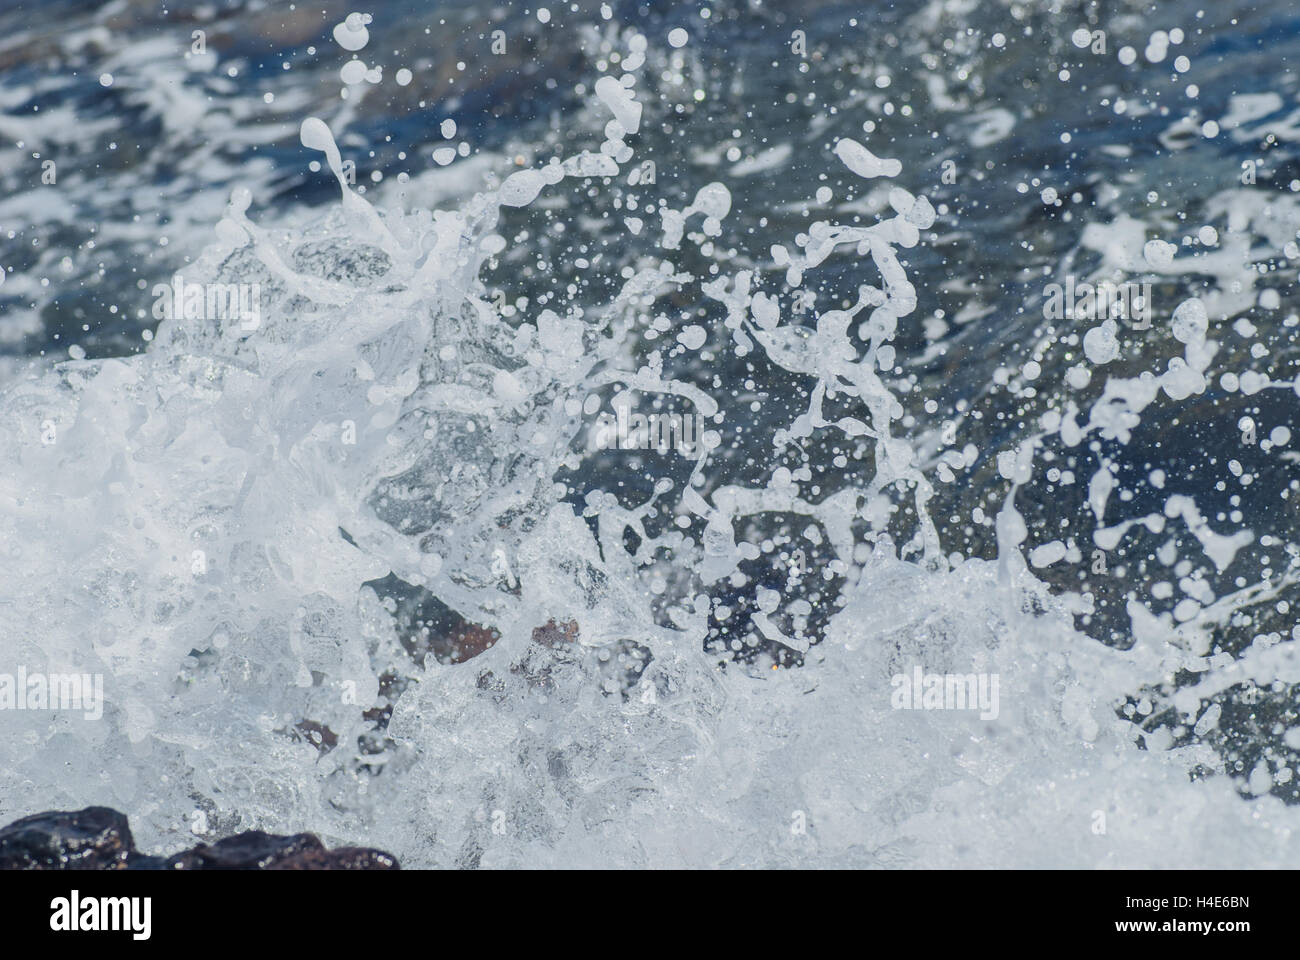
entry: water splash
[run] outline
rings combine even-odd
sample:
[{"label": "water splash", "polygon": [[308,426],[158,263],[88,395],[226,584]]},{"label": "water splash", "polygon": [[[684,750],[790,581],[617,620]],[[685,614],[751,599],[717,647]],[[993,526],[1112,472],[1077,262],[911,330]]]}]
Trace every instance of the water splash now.
[{"label": "water splash", "polygon": [[[641,119],[634,69],[648,56],[644,38],[630,36],[623,79],[601,77],[594,94],[610,115],[600,149],[513,173],[455,210],[380,210],[352,188],[328,126],[310,117],[300,127],[303,146],[324,154],[342,203],[322,219],[289,230],[259,228],[239,188],[188,280],[259,285],[262,301],[255,331],[237,319],[167,320],[144,355],[31,370],[0,398],[18,433],[4,453],[2,626],[17,660],[49,670],[101,668],[107,676],[105,722],[11,714],[21,735],[4,737],[5,806],[107,804],[131,810],[145,842],[161,843],[199,809],[221,830],[310,828],[390,848],[409,864],[505,865],[1137,865],[1286,863],[1296,815],[1269,795],[1244,802],[1226,776],[1192,780],[1224,762],[1205,745],[1183,745],[1116,708],[1141,697],[1142,717],[1165,699],[1203,734],[1218,718],[1202,705],[1242,677],[1286,679],[1292,674],[1290,638],[1263,636],[1240,659],[1212,651],[1214,627],[1271,600],[1293,572],[1156,614],[1134,599],[1129,605],[1133,643],[1127,650],[1100,645],[1076,628],[1094,610],[1087,591],[1052,589],[1025,562],[1028,527],[1016,497],[1035,483],[1035,462],[1056,443],[1076,447],[1092,435],[1123,445],[1150,409],[1200,395],[1216,353],[1201,304],[1185,302],[1171,316],[1183,352],[1164,371],[1111,376],[1079,424],[1077,407],[1044,416],[1040,431],[996,458],[1010,489],[995,518],[995,561],[947,556],[930,510],[933,474],[966,468],[966,457],[934,459],[882,375],[895,367],[898,324],[916,310],[917,296],[898,251],[915,248],[937,213],[926,198],[889,188],[889,216],[868,227],[817,221],[771,247],[769,264],[725,274],[683,264],[709,261],[733,202],[725,184],[709,183],[680,211],[663,206],[659,249],[622,274],[617,294],[606,303],[529,308],[513,320],[490,297],[482,275],[517,243],[498,233],[502,208],[530,207],[563,181],[624,177]],[[644,350],[648,314],[674,293],[716,301],[726,313],[714,331],[736,355],[809,378],[807,408],[771,433],[772,460],[754,482],[721,482],[722,432],[741,413],[692,380],[666,373],[662,350]],[[585,463],[581,440],[599,391],[686,404],[715,426],[685,470],[646,466],[649,493],[574,491],[556,479]],[[892,710],[889,679],[918,663],[933,672],[1000,676],[1002,709],[997,717]],[[394,581],[455,611],[485,634],[465,664],[422,656],[381,583]],[[1160,511],[1097,529],[1094,543],[1112,552],[1129,531],[1181,522],[1223,573],[1254,533],[1219,533],[1193,498],[1173,493]],[[805,327],[769,285],[773,271],[795,291],[820,268],[845,254],[873,281]],[[756,587],[750,622],[765,642],[799,653],[798,670],[703,653],[711,629],[737,614],[737,594]],[[902,165],[842,138],[833,152],[858,177],[903,177]],[[835,484],[813,457],[824,449],[870,462],[871,480]],[[745,571],[767,554],[804,552],[785,584],[760,585]],[[1081,551],[1061,539],[1029,552],[1035,570]],[[1100,468],[1088,485],[1099,525],[1115,486]],[[757,535],[762,517],[802,518],[781,544]],[[1105,334],[1082,338],[1086,359],[1099,369],[1114,358]],[[704,347],[696,335],[674,341],[684,352]],[[1194,686],[1169,683],[1181,671],[1202,677]]]}]

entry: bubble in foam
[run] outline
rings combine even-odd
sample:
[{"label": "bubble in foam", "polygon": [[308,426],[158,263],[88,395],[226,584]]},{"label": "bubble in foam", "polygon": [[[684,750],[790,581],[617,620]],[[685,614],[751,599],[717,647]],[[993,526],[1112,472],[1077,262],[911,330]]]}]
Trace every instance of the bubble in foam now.
[{"label": "bubble in foam", "polygon": [[707,332],[704,327],[697,325],[689,325],[679,333],[677,338],[679,342],[689,350],[697,350],[704,345],[707,339]]},{"label": "bubble in foam", "polygon": [[1146,260],[1151,266],[1160,267],[1168,266],[1172,263],[1177,250],[1174,244],[1158,239],[1152,239],[1145,244],[1143,252]]},{"label": "bubble in foam", "polygon": [[1204,304],[1200,299],[1192,298],[1182,302],[1176,307],[1172,317],[1172,333],[1177,340],[1185,344],[1197,343],[1204,340],[1208,329],[1208,315]]},{"label": "bubble in foam", "polygon": [[1064,559],[1068,552],[1067,545],[1061,541],[1057,540],[1039,546],[1030,551],[1030,563],[1037,568],[1048,567]]},{"label": "bubble in foam", "polygon": [[1107,320],[1099,326],[1089,329],[1084,336],[1083,342],[1085,354],[1090,362],[1096,365],[1106,365],[1118,357],[1120,348],[1117,337],[1117,326],[1113,321]]},{"label": "bubble in foam", "polygon": [[336,177],[342,178],[342,165],[340,153],[330,129],[322,119],[310,117],[304,120],[300,127],[300,140],[304,147],[325,153],[328,166]]},{"label": "bubble in foam", "polygon": [[339,73],[341,81],[348,85],[353,85],[358,84],[366,80],[367,70],[366,64],[362,61],[358,60],[351,60],[341,67]]},{"label": "bubble in foam", "polygon": [[636,133],[639,128],[642,110],[641,104],[637,102],[631,91],[613,77],[605,76],[599,79],[595,86],[595,93],[604,104],[614,113],[615,117],[624,130],[630,134]]},{"label": "bubble in foam", "polygon": [[557,183],[564,175],[562,167],[556,164],[549,164],[539,170],[530,169],[516,172],[506,179],[498,191],[499,200],[502,205],[520,207],[532,203],[546,185]]},{"label": "bubble in foam", "polygon": [[369,40],[369,33],[366,24],[372,21],[370,15],[353,12],[349,14],[344,21],[336,25],[333,29],[333,37],[336,43],[346,51],[355,52],[364,48]]},{"label": "bubble in foam", "polygon": [[493,381],[493,390],[496,396],[508,406],[512,406],[519,403],[528,396],[528,392],[521,382],[511,372],[504,370],[496,370]]},{"label": "bubble in foam", "polygon": [[835,153],[850,170],[859,176],[868,179],[882,176],[897,177],[902,168],[901,162],[895,159],[882,159],[877,157],[868,149],[858,141],[848,138],[842,138],[836,144]]},{"label": "bubble in foam", "polygon": [[628,43],[629,51],[622,64],[625,70],[632,71],[639,69],[644,63],[646,50],[648,49],[648,42],[644,35],[636,34],[630,38]]}]

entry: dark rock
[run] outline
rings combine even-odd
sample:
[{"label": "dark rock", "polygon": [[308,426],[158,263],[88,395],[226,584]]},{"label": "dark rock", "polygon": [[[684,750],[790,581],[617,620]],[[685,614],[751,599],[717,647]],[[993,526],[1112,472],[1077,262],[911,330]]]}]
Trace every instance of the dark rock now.
[{"label": "dark rock", "polygon": [[124,869],[134,850],[134,842],[125,815],[106,807],[89,807],[77,812],[46,812],[23,818],[0,830],[0,868],[24,870],[101,870]]},{"label": "dark rock", "polygon": [[534,642],[550,647],[554,647],[575,642],[578,637],[578,625],[576,621],[569,620],[559,624],[552,618],[544,626],[533,629],[532,638]]},{"label": "dark rock", "polygon": [[210,845],[203,844],[167,859],[165,869],[214,869],[229,870],[396,869],[398,861],[390,855],[374,849],[347,847],[328,850],[315,835],[306,833],[289,836],[277,836],[258,831],[248,831]]},{"label": "dark rock", "polygon": [[399,869],[397,859],[381,850],[355,847],[326,848],[315,835],[307,833],[279,836],[251,830],[210,844],[202,844],[167,858],[145,855],[136,850],[126,816],[107,807],[90,807],[83,810],[63,812],[53,811],[26,817],[0,830],[0,870],[100,870],[123,869],[168,870],[348,870]]}]

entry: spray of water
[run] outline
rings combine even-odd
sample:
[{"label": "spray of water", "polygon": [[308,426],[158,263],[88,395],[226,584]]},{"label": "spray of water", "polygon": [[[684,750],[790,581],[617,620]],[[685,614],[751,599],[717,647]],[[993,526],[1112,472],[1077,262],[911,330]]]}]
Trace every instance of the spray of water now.
[{"label": "spray of water", "polygon": [[[0,738],[4,809],[109,804],[129,811],[144,845],[169,845],[199,811],[212,829],[308,830],[389,848],[410,865],[1166,865],[1294,862],[1296,813],[1263,790],[1243,801],[1213,751],[1140,726],[1120,704],[1158,701],[1201,730],[1216,721],[1203,706],[1234,682],[1300,682],[1292,637],[1262,636],[1239,658],[1211,652],[1213,628],[1271,600],[1295,579],[1294,568],[1169,616],[1130,600],[1132,645],[1102,646],[1075,626],[1094,609],[1090,593],[1049,588],[1034,572],[1080,550],[1068,535],[1025,551],[1028,529],[1016,507],[1043,451],[1100,438],[1123,444],[1149,412],[1203,393],[1216,354],[1204,302],[1187,300],[1166,319],[1184,350],[1161,370],[1111,378],[1088,409],[1057,408],[997,464],[1010,489],[996,517],[997,560],[949,556],[929,512],[934,478],[969,464],[902,431],[903,405],[882,379],[918,296],[899,259],[936,221],[932,204],[900,186],[887,187],[885,215],[868,227],[820,221],[770,247],[770,262],[735,272],[688,270],[673,261],[707,262],[732,206],[724,184],[707,184],[684,209],[659,209],[661,236],[606,303],[502,310],[481,278],[513,251],[499,229],[502,208],[530,206],[567,180],[604,185],[632,175],[645,37],[628,36],[622,79],[603,76],[593,89],[607,120],[599,149],[516,172],[454,210],[379,210],[350,186],[329,126],[310,117],[300,135],[339,181],[341,201],[326,217],[285,231],[258,227],[249,190],[236,190],[190,283],[258,285],[258,321],[168,318],[142,356],[66,362],[9,382],[0,407],[17,432],[0,453],[0,627],[9,655],[37,669],[105,674],[104,721],[40,712],[6,716],[19,733]],[[688,327],[670,343],[675,355],[726,351],[808,378],[807,408],[771,431],[772,460],[753,484],[715,480],[725,429],[748,414],[689,378],[671,376],[643,335],[659,301],[681,292],[721,305],[717,328]],[[674,402],[708,424],[684,471],[647,459],[647,493],[573,489],[557,477],[583,469],[591,417],[611,388],[624,402]],[[704,645],[749,581],[745,564],[771,552],[816,558],[790,570],[791,592],[756,586],[753,634],[803,661],[795,670],[768,656],[721,663]],[[477,625],[479,656],[455,663],[414,646],[381,582],[397,582]],[[1173,493],[1160,510],[1096,530],[1096,547],[1112,551],[1135,526],[1157,532],[1182,523],[1221,572],[1256,536],[1211,525],[1190,496]],[[995,677],[995,700],[980,711],[900,709],[897,688],[913,672]],[[849,258],[862,275],[855,299],[803,326],[774,291],[773,274],[795,292],[826,263]],[[827,158],[866,180],[907,181],[900,163],[844,138]],[[865,484],[779,462],[788,450],[825,450],[872,464]],[[1082,338],[1090,376],[1113,358],[1113,320]],[[794,524],[775,546],[752,532],[770,515]],[[1099,522],[1113,483],[1103,468],[1090,481]]]}]

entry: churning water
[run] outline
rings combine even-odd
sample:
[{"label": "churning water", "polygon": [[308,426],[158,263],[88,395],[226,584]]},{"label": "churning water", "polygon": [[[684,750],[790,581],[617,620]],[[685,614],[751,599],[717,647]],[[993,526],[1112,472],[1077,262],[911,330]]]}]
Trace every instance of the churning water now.
[{"label": "churning water", "polygon": [[[0,14],[0,316],[0,423],[0,815],[104,803],[128,812],[144,848],[256,828],[383,846],[412,866],[1292,866],[1300,856],[1297,453],[1300,148],[1296,15],[1284,4],[926,2],[494,5],[210,3],[169,7],[122,1],[13,7]],[[103,676],[102,716],[48,708],[2,682],[18,672]]]}]

